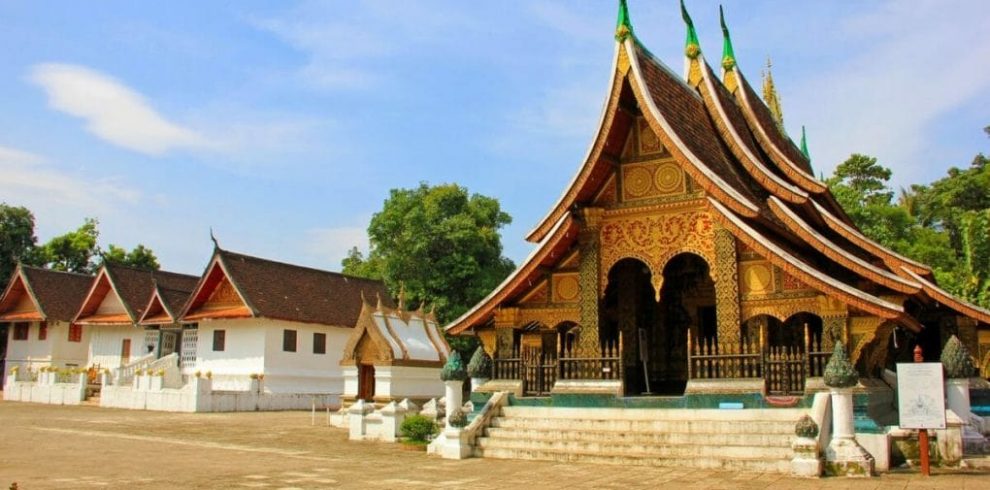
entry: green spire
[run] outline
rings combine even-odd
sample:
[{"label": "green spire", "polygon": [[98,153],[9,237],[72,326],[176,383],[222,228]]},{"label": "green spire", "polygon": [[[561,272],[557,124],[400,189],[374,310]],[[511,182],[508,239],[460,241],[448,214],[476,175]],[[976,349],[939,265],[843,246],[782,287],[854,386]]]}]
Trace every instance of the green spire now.
[{"label": "green spire", "polygon": [[683,0],[680,1],[682,17],[687,27],[687,33],[685,47],[685,54],[688,58],[695,59],[701,53],[700,44],[691,18],[688,13]]},{"label": "green spire", "polygon": [[807,145],[805,126],[802,125],[802,131],[800,143],[800,149],[803,155],[810,161],[810,156]]},{"label": "green spire", "polygon": [[729,31],[725,21],[723,8],[720,4],[719,8],[721,29],[723,33],[723,50],[722,65],[725,70],[731,70],[735,67],[736,63],[734,52]]},{"label": "green spire", "polygon": [[626,0],[619,0],[619,7],[615,37],[618,42],[624,42],[629,36],[633,35],[633,28],[629,14]]}]

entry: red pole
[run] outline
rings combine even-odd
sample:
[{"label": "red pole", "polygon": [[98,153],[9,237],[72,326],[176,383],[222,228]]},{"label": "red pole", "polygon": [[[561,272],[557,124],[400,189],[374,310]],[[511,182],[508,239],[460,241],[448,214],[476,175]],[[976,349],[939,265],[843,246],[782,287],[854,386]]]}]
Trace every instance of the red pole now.
[{"label": "red pole", "polygon": [[[930,467],[929,454],[930,448],[929,437],[927,429],[919,429],[919,448],[921,463],[921,471],[923,476],[930,476]],[[914,350],[914,362],[919,363],[923,362],[923,352],[921,346],[917,345]]]}]

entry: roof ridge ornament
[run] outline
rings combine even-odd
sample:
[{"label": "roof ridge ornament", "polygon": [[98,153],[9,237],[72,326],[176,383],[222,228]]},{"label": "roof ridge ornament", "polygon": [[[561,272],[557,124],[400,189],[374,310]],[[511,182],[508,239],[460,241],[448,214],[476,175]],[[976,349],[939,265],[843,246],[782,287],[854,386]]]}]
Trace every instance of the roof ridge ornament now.
[{"label": "roof ridge ornament", "polygon": [[805,126],[802,124],[800,145],[800,149],[803,155],[809,160],[809,164],[811,160],[807,144],[806,131]]},{"label": "roof ridge ornament", "polygon": [[615,34],[616,41],[622,43],[628,38],[634,35],[633,28],[628,10],[627,1],[625,0],[620,0],[619,5],[617,23]]},{"label": "roof ridge ornament", "polygon": [[685,6],[684,0],[680,0],[680,4],[682,17],[687,27],[687,31],[685,45],[685,55],[692,60],[697,58],[701,52],[700,43],[692,20]]},{"label": "roof ridge ornament", "polygon": [[723,34],[723,51],[721,63],[722,67],[725,71],[730,71],[734,69],[736,65],[736,61],[729,31],[725,21],[723,6],[719,4],[719,9],[720,23]]},{"label": "roof ridge ornament", "polygon": [[768,56],[767,61],[766,69],[763,73],[763,98],[775,122],[782,133],[786,134],[784,123],[780,98],[777,92],[771,71],[772,67],[772,61]]}]

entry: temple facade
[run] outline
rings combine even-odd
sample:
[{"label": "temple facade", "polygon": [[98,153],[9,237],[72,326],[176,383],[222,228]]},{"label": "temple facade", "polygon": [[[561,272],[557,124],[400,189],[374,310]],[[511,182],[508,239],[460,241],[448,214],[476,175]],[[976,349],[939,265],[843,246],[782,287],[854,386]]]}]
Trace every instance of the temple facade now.
[{"label": "temple facade", "polygon": [[724,49],[714,67],[707,61],[687,12],[683,75],[676,74],[645,47],[635,35],[625,4],[621,2],[612,70],[600,122],[586,157],[558,200],[527,237],[535,249],[517,270],[477,305],[445,328],[452,335],[477,335],[495,363],[494,383],[521,396],[546,396],[559,393],[606,393],[620,396],[742,392],[774,397],[797,397],[822,389],[821,376],[836,342],[841,340],[862,377],[877,377],[897,362],[909,362],[912,348],[921,344],[927,360],[937,360],[945,340],[956,334],[975,355],[984,377],[990,375],[990,311],[968,304],[939,288],[929,267],[887,249],[861,234],[823,182],[815,178],[807,151],[792,142],[737,63],[728,30],[723,23]]}]

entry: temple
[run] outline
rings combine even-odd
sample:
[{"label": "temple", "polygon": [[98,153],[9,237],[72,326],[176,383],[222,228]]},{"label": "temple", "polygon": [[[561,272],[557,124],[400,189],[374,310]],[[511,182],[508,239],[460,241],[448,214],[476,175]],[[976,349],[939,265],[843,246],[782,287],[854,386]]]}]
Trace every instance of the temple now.
[{"label": "temple", "polygon": [[945,340],[956,334],[978,360],[984,376],[990,375],[990,311],[971,305],[940,289],[929,267],[884,248],[863,235],[812,170],[806,147],[799,148],[783,130],[777,98],[769,106],[759,97],[739,64],[723,18],[723,52],[714,66],[708,62],[686,9],[682,11],[687,30],[683,76],[676,74],[639,41],[622,0],[616,32],[613,66],[600,122],[586,157],[558,200],[526,237],[536,247],[516,271],[478,304],[446,327],[448,334],[477,335],[495,362],[494,384],[522,396],[593,393],[617,396],[752,393],[773,403],[774,397],[798,397],[824,389],[821,378],[836,341],[842,341],[862,378],[877,378],[895,363],[909,361],[914,345],[922,345],[927,360],[937,360]]}]

